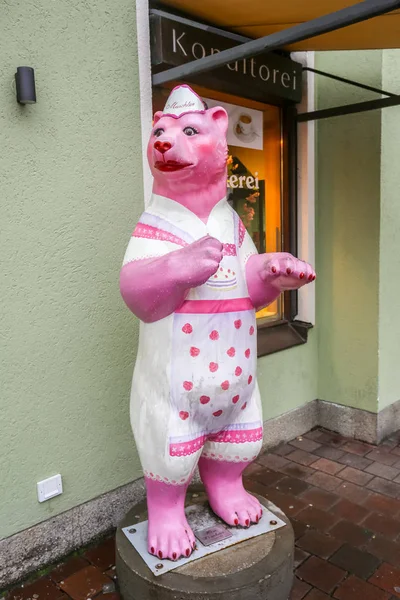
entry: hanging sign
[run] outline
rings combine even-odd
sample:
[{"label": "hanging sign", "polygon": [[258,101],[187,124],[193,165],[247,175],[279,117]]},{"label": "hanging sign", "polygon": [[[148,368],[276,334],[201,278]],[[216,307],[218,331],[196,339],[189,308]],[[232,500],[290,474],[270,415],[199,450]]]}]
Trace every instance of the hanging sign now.
[{"label": "hanging sign", "polygon": [[[297,103],[301,101],[302,89],[302,65],[290,59],[273,53],[264,53],[256,56],[238,60],[224,66],[194,76],[185,80],[207,87],[254,100],[276,104]],[[238,45],[236,41],[224,36],[188,25],[158,14],[151,14],[150,18],[151,30],[151,52],[153,72],[156,73],[174,66],[178,66],[222,51]]]}]

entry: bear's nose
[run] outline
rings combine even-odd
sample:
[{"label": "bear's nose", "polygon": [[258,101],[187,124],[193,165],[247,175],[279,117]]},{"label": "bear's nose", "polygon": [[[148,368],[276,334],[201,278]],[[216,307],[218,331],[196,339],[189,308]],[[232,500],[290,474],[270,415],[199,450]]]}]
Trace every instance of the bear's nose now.
[{"label": "bear's nose", "polygon": [[163,142],[159,140],[154,143],[154,148],[163,154],[169,150],[172,146],[170,142],[166,141]]}]

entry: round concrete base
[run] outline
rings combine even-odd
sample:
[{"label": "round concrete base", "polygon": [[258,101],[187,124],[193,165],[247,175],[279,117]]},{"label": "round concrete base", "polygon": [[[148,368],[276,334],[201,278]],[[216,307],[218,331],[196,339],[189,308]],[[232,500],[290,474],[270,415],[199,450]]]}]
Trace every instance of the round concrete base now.
[{"label": "round concrete base", "polygon": [[[161,576],[155,577],[123,533],[122,528],[147,519],[146,502],[137,505],[131,510],[118,528],[116,539],[116,565],[119,585],[123,600],[287,600],[292,586],[293,573],[294,536],[290,522],[278,508],[264,498],[257,496],[264,506],[276,514],[288,525],[271,533],[261,535],[187,564]],[[187,496],[187,504],[206,503],[207,498],[201,486],[191,486]]]}]

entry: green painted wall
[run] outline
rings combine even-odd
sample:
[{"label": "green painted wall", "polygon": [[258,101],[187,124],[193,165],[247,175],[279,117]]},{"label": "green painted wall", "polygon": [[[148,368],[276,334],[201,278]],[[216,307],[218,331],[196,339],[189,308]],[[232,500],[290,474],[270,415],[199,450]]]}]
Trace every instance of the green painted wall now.
[{"label": "green painted wall", "polygon": [[318,397],[318,359],[317,336],[316,329],[310,330],[307,344],[299,346],[274,354],[258,359],[258,380],[262,399],[264,420],[270,419],[306,404]]},{"label": "green painted wall", "polygon": [[[142,172],[134,2],[126,0],[61,1],[16,0],[0,3],[0,142],[1,302],[0,421],[0,538],[6,536],[134,479],[140,472],[129,425],[128,412],[129,393],[138,329],[119,297],[118,274],[130,232],[142,206]],[[38,104],[23,108],[17,105],[13,85],[14,71],[21,64],[36,68]],[[61,497],[39,505],[36,495],[36,482],[60,471],[66,489]]]},{"label": "green painted wall", "polygon": [[[316,213],[317,299],[318,364],[319,371],[318,397],[324,400],[376,412],[378,408],[378,337],[380,185],[381,116],[379,110],[368,113],[345,116],[317,121],[316,184]],[[382,52],[329,52],[316,54],[316,68],[378,87],[382,86]],[[319,108],[352,103],[377,97],[371,93],[321,77],[316,77],[316,99]]]},{"label": "green painted wall", "polygon": [[[400,399],[400,372],[399,365],[400,343],[400,186],[400,171],[399,167],[400,153],[400,107],[393,107],[382,110],[381,186],[380,256],[379,323],[379,406],[380,410]],[[400,94],[400,50],[388,50],[383,52],[382,85],[384,89]]]}]

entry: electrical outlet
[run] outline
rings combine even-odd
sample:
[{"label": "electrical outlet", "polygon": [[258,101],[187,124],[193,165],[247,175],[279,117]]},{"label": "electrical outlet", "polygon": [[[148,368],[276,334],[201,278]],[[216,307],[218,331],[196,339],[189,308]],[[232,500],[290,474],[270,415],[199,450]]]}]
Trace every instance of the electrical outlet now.
[{"label": "electrical outlet", "polygon": [[61,494],[63,491],[61,474],[58,474],[54,476],[44,480],[37,483],[37,487],[38,501],[41,503]]}]

